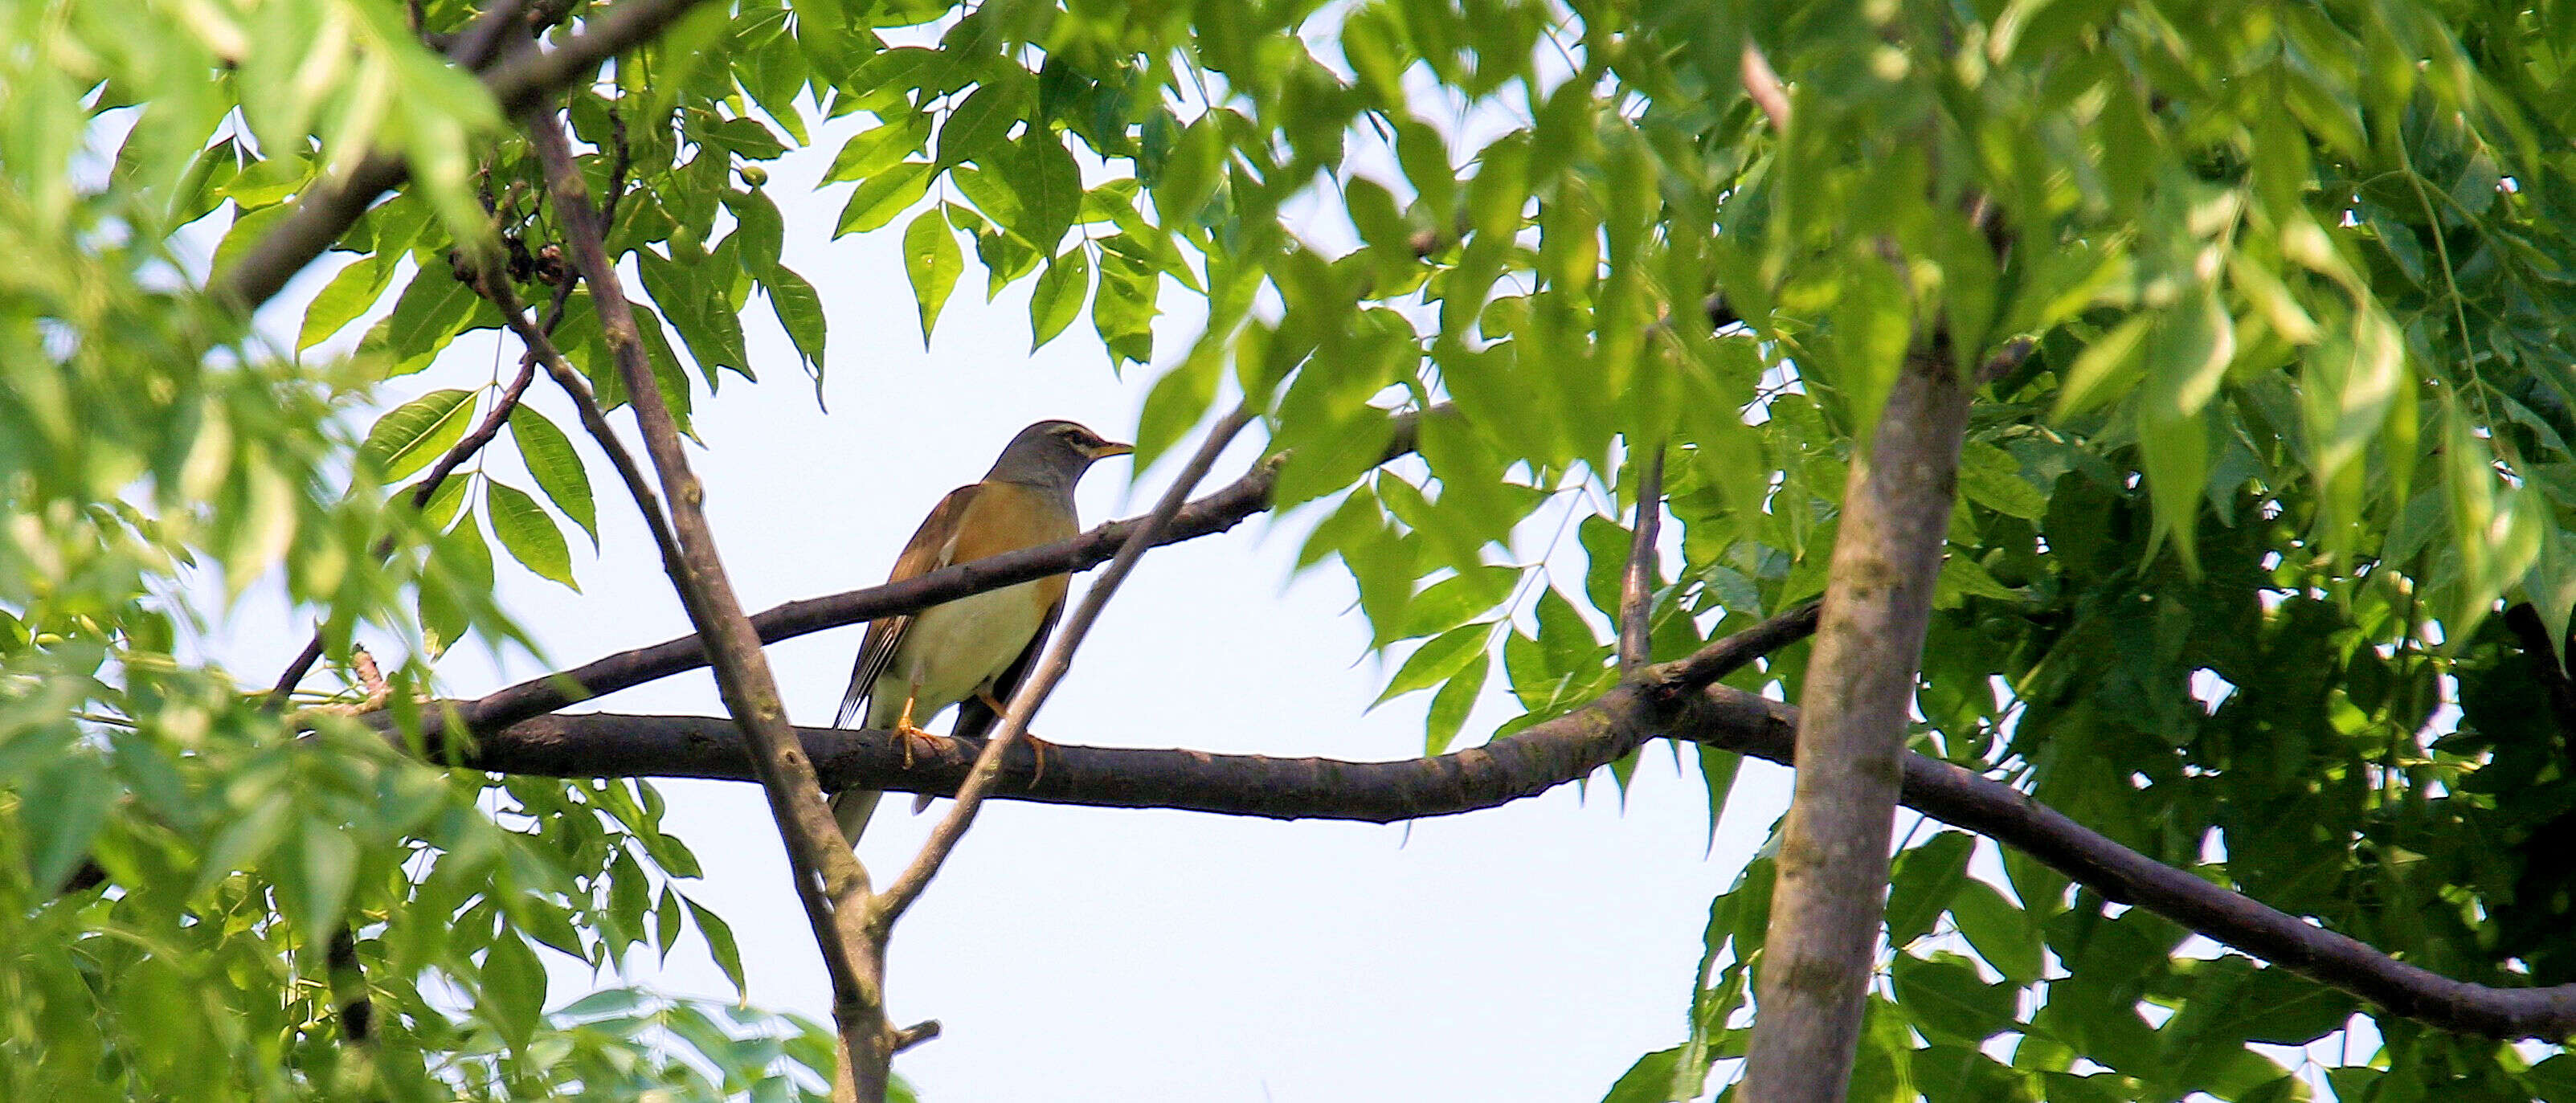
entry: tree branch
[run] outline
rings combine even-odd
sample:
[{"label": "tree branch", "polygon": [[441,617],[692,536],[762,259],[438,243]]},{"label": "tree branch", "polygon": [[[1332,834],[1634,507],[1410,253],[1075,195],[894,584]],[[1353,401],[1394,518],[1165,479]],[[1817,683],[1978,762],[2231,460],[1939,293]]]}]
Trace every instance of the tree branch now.
[{"label": "tree branch", "polygon": [[[752,616],[752,625],[764,644],[901,614],[1047,576],[1085,570],[1114,556],[1142,518],[1105,523],[1069,540],[956,565],[901,581],[781,605]],[[456,705],[454,712],[473,733],[495,730],[588,699],[706,666],[701,637],[693,635],[611,655],[569,670],[546,674]],[[1185,505],[1154,542],[1158,546],[1222,532],[1269,507],[1279,457],[1273,456],[1228,486]],[[1412,452],[1421,413],[1393,414],[1394,432],[1381,463]],[[443,715],[424,716],[431,747],[443,745]],[[1426,416],[1450,416],[1446,404],[1431,408]]]},{"label": "tree branch", "polygon": [[[1789,765],[1794,757],[1797,707],[1712,683],[1670,700],[1625,686],[1568,715],[1487,744],[1431,758],[1368,762],[1052,744],[1041,775],[1025,748],[1005,756],[993,798],[1090,807],[1183,810],[1225,815],[1393,823],[1493,808],[1589,775],[1657,734]],[[2502,988],[2450,980],[2126,847],[2009,786],[1950,763],[1909,752],[1902,759],[1902,803],[1930,817],[2012,846],[2111,900],[2147,909],[2210,939],[2438,1028],[2494,1038],[2557,1041],[2576,1033],[2576,987]],[[724,718],[579,714],[540,717],[489,735],[465,758],[468,767],[505,773],[571,777],[669,777],[755,781],[740,733]],[[939,738],[914,741],[910,761],[891,732],[803,728],[797,733],[827,784],[942,795],[954,793],[973,767],[977,743]],[[1795,638],[1793,618],[1813,607],[1781,616],[1702,651],[1754,650],[1738,640]],[[1694,660],[1683,660],[1649,669],[1669,677]]]},{"label": "tree branch", "polygon": [[680,559],[669,573],[695,626],[710,642],[719,692],[750,745],[804,905],[834,989],[838,1037],[859,1076],[835,1085],[835,1098],[874,1103],[885,1098],[887,1061],[898,1038],[883,1014],[882,959],[869,951],[861,926],[869,880],[827,809],[819,781],[788,723],[763,647],[729,583],[702,507],[703,489],[689,467],[672,414],[665,405],[636,325],[563,130],[551,113],[530,113],[530,134],[578,269],[582,270],[665,496]]},{"label": "tree branch", "polygon": [[1844,1097],[1861,1027],[1874,949],[1884,925],[1884,902],[1909,715],[1952,503],[1968,411],[1968,386],[1943,341],[1908,356],[1885,402],[1870,451],[1851,465],[1818,631],[1802,689],[1803,716],[1797,728],[1795,793],[1782,833],[1742,1095],[1766,1103],[1838,1103]]},{"label": "tree branch", "polygon": [[1027,729],[1028,723],[1069,669],[1071,659],[1106,604],[1220,455],[1252,418],[1249,405],[1239,406],[1219,422],[1141,523],[1134,527],[1103,574],[1088,588],[1081,603],[1058,632],[1009,703],[998,728],[981,752],[948,813],[932,832],[911,864],[881,893],[869,901],[867,929],[881,953],[893,926],[928,884],[972,822],[981,803],[998,779],[1003,758]]},{"label": "tree branch", "polygon": [[1630,555],[1624,571],[1619,617],[1619,661],[1623,676],[1634,676],[1651,658],[1652,581],[1656,576],[1657,545],[1663,501],[1664,447],[1659,441],[1635,492],[1635,517]]},{"label": "tree branch", "polygon": [[1743,44],[1739,60],[1739,79],[1746,93],[1764,113],[1774,133],[1785,133],[1790,121],[1790,101],[1784,84],[1759,46],[1748,37]]},{"label": "tree branch", "polygon": [[[408,167],[400,157],[379,153],[363,158],[343,179],[318,183],[297,199],[294,210],[229,268],[216,275],[207,292],[246,315],[276,295],[288,281],[334,243],[384,193],[408,180]],[[529,43],[510,53],[483,75],[483,85],[499,103],[504,117],[515,117],[597,69],[604,61],[650,40],[704,0],[624,0],[548,51]]]}]

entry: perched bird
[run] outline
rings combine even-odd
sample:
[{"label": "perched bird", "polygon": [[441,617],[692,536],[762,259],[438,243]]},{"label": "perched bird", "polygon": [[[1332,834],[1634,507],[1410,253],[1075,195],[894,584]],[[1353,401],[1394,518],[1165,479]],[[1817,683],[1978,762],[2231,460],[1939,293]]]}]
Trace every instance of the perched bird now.
[{"label": "perched bird", "polygon": [[[864,728],[895,729],[905,741],[929,734],[918,726],[953,704],[960,706],[952,736],[981,736],[995,725],[1063,612],[1068,576],[1055,575],[870,623],[834,725],[845,728],[864,711]],[[1056,420],[1033,423],[1015,436],[980,482],[953,490],[933,509],[900,554],[888,581],[900,581],[960,563],[1070,538],[1079,532],[1073,494],[1078,478],[1097,460],[1133,452],[1132,445],[1106,440],[1078,423]],[[882,796],[874,790],[844,790],[829,801],[844,835],[855,844]]]}]

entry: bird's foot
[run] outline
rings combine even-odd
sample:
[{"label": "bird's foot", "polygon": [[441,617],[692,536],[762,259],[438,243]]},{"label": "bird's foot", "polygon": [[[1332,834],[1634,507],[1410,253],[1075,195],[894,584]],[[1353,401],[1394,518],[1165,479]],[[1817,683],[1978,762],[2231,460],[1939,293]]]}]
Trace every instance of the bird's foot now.
[{"label": "bird's foot", "polygon": [[1034,766],[1029,786],[1034,789],[1043,776],[1047,753],[1054,745],[1030,732],[1022,732],[1022,739],[1028,743],[1034,759]]},{"label": "bird's foot", "polygon": [[938,737],[926,730],[906,722],[898,725],[896,730],[905,768],[910,771],[914,764],[914,740],[923,740],[933,747],[937,746]]}]

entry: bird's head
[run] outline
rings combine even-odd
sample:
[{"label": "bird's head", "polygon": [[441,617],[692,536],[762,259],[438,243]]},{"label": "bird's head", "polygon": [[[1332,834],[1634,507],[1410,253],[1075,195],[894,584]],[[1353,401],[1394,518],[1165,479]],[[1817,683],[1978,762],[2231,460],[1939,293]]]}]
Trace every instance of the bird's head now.
[{"label": "bird's head", "polygon": [[1035,423],[1022,430],[1005,448],[986,480],[1070,487],[1091,464],[1100,459],[1133,453],[1133,445],[1107,440],[1081,424],[1072,421],[1052,420]]}]

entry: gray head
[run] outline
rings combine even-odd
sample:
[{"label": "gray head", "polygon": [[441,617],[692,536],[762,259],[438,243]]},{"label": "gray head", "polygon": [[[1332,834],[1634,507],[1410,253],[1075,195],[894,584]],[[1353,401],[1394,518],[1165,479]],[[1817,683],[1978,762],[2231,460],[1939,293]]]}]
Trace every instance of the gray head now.
[{"label": "gray head", "polygon": [[1014,437],[985,477],[985,481],[1009,482],[1055,489],[1070,495],[1073,485],[1095,460],[1132,453],[1133,445],[1108,441],[1079,423],[1057,420],[1033,423]]}]

